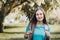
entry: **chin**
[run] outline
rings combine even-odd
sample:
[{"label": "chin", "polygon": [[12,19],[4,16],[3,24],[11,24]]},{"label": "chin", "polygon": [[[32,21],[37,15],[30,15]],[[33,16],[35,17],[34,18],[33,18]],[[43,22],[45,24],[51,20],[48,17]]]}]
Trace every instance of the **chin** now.
[{"label": "chin", "polygon": [[43,21],[43,19],[37,19],[37,21]]},{"label": "chin", "polygon": [[41,19],[39,20],[37,21],[44,21]]}]

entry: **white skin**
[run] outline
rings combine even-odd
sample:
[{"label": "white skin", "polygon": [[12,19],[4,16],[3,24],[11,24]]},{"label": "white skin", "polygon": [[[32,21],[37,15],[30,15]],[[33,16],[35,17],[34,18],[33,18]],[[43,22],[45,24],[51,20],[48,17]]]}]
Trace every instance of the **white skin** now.
[{"label": "white skin", "polygon": [[40,10],[39,9],[36,13],[37,25],[41,25],[43,22],[44,16],[42,11]]}]

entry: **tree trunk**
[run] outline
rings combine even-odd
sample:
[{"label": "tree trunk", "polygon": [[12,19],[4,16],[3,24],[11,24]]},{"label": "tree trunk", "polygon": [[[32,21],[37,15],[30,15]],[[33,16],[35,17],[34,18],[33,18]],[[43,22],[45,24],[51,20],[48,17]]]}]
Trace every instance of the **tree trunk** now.
[{"label": "tree trunk", "polygon": [[4,24],[0,23],[0,33],[3,33],[3,25]]},{"label": "tree trunk", "polygon": [[0,11],[0,33],[4,32],[3,31],[3,27],[4,29],[3,24],[4,16],[4,12],[2,11]]}]

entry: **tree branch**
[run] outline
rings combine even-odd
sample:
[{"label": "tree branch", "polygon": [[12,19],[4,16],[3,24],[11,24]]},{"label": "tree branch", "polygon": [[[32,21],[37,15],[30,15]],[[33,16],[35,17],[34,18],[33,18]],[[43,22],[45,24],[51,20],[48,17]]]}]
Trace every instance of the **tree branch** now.
[{"label": "tree branch", "polygon": [[[11,11],[12,9],[24,3],[25,2],[27,2],[27,0],[21,0],[21,3],[17,4],[16,5],[16,0],[15,0],[7,13],[7,16]],[[17,1],[17,3],[18,3],[18,2]]]}]

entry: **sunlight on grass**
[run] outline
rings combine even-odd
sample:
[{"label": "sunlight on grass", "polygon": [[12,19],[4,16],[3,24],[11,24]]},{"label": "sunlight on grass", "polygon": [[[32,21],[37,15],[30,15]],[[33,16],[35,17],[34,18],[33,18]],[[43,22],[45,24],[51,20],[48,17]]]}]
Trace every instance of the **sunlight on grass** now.
[{"label": "sunlight on grass", "polygon": [[[22,25],[18,27],[18,26],[14,27],[11,25],[11,27],[9,26],[6,27],[4,30],[4,33],[0,33],[0,38],[1,40],[26,40],[24,39],[24,33],[25,33],[26,26],[23,25],[23,26]],[[51,40],[60,40],[60,27],[59,27],[60,25],[50,25],[50,28],[51,28]],[[13,28],[12,27],[13,27]]]}]

